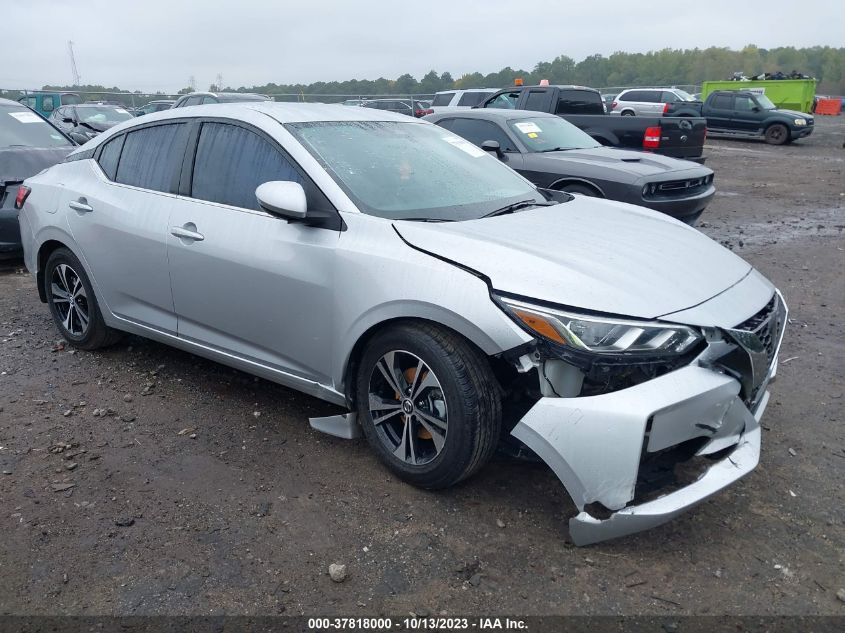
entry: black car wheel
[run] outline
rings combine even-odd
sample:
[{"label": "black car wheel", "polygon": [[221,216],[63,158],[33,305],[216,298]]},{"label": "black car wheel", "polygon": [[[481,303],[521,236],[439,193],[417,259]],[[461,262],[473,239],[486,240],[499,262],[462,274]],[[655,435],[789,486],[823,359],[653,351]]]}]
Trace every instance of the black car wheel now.
[{"label": "black car wheel", "polygon": [[635,112],[629,110],[627,111],[623,111],[621,114],[621,116],[635,116]]},{"label": "black car wheel", "polygon": [[773,124],[768,127],[765,132],[765,139],[767,143],[774,145],[784,145],[789,139],[789,131],[785,125],[777,123],[779,124]]},{"label": "black car wheel", "polygon": [[73,345],[81,349],[90,350],[110,345],[119,340],[121,333],[108,327],[104,322],[91,284],[81,262],[69,249],[59,248],[52,253],[46,263],[43,280],[45,293],[52,317],[62,336]]},{"label": "black car wheel", "polygon": [[501,421],[501,405],[498,387],[486,357],[455,333],[427,324],[408,324],[390,328],[376,335],[367,345],[358,368],[356,387],[357,411],[366,438],[381,460],[400,478],[422,488],[435,489],[451,486],[479,470],[494,453],[500,433]]}]

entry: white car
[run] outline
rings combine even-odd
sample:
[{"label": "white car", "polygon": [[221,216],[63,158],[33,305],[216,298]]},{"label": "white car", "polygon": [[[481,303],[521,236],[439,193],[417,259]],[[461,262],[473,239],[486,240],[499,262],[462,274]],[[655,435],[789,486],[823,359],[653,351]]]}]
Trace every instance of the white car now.
[{"label": "white car", "polygon": [[610,114],[626,116],[659,116],[663,114],[667,104],[679,102],[691,102],[695,101],[694,97],[685,91],[677,88],[638,88],[625,90],[618,94],[611,103]]},{"label": "white car", "polygon": [[469,108],[474,107],[499,90],[482,88],[482,89],[448,90],[435,93],[434,97],[431,103],[431,109],[436,113],[439,109],[448,108]]},{"label": "white car", "polygon": [[[74,346],[92,350],[115,342],[123,331],[144,336],[264,377],[343,407],[349,413],[310,421],[316,428],[350,438],[363,432],[376,454],[396,476],[424,488],[445,488],[484,468],[503,438],[541,457],[560,478],[580,512],[569,523],[573,541],[582,544],[631,533],[666,521],[749,473],[759,462],[760,428],[787,316],[781,293],[748,263],[694,229],[657,212],[622,203],[540,190],[485,150],[429,122],[380,110],[333,105],[254,102],[178,108],[137,118],[107,130],[55,166],[26,180],[16,196],[25,261],[60,333]],[[655,484],[650,473],[657,466],[671,473],[676,464],[685,478]]]}]

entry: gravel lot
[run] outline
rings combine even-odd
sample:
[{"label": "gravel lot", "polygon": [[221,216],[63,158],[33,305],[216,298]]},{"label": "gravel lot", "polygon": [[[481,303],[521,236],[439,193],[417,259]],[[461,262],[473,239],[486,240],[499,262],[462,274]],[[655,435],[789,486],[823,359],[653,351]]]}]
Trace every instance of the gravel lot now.
[{"label": "gravel lot", "polygon": [[[31,279],[17,262],[0,270],[0,572],[0,614],[442,614],[845,614],[845,602],[835,596],[845,585],[845,328],[845,148],[845,117],[818,117],[814,136],[785,148],[759,143],[709,140],[707,164],[716,170],[717,197],[702,218],[701,230],[743,255],[783,290],[791,309],[779,375],[765,418],[762,464],[749,477],[682,518],[644,534],[579,550],[567,542],[566,520],[575,510],[560,484],[546,466],[498,459],[473,479],[452,490],[429,494],[402,484],[382,469],[363,441],[336,440],[310,430],[306,418],[334,412],[318,400],[135,336],[102,353],[77,352],[63,346]],[[347,564],[348,578],[337,584],[327,575],[330,563]]]}]

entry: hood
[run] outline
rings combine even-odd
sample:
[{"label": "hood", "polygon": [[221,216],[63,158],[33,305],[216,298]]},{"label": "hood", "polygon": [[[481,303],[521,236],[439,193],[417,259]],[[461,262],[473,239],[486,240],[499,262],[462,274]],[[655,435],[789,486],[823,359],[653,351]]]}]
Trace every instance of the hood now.
[{"label": "hood", "polygon": [[120,122],[106,122],[88,121],[83,122],[79,122],[79,126],[83,128],[88,128],[92,130],[101,132],[105,131],[118,124]]},{"label": "hood", "polygon": [[405,241],[415,247],[467,267],[488,277],[494,290],[560,305],[612,314],[644,318],[654,318],[695,306],[730,288],[749,273],[751,265],[691,227],[653,211],[621,203],[582,197],[569,202],[480,220],[449,223],[394,222],[394,226]]},{"label": "hood", "polygon": [[44,169],[60,162],[77,147],[70,145],[66,147],[52,148],[35,148],[25,147],[0,149],[0,183],[4,182],[21,181],[40,172]]},{"label": "hood", "polygon": [[710,171],[705,168],[676,159],[656,154],[605,147],[568,150],[564,151],[529,154],[533,157],[544,157],[550,160],[550,164],[559,164],[561,169],[570,164],[582,165],[586,164],[602,168],[609,168],[628,174],[634,179],[651,177],[669,172],[676,173],[680,170],[693,170]]},{"label": "hood", "polygon": [[776,112],[795,118],[801,118],[809,120],[813,118],[813,116],[803,112],[784,109],[777,108]]}]

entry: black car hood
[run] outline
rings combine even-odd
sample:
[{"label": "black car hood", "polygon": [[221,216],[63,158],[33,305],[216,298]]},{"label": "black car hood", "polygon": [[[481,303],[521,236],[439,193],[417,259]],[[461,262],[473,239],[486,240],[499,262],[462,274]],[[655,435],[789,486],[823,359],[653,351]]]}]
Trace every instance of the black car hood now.
[{"label": "black car hood", "polygon": [[578,149],[530,154],[531,158],[545,157],[549,162],[549,166],[558,164],[560,170],[566,170],[565,164],[589,164],[598,168],[611,169],[626,173],[636,178],[660,175],[665,173],[698,168],[705,172],[700,166],[689,162],[657,154],[637,151],[632,151],[606,147]]},{"label": "black car hood", "polygon": [[117,122],[105,122],[87,121],[85,122],[80,122],[79,127],[92,129],[92,130],[101,132],[105,131],[114,126],[117,125]]},{"label": "black car hood", "polygon": [[62,161],[76,147],[68,145],[67,147],[47,148],[18,147],[0,149],[0,183],[19,181],[23,180],[38,173],[44,169]]}]

